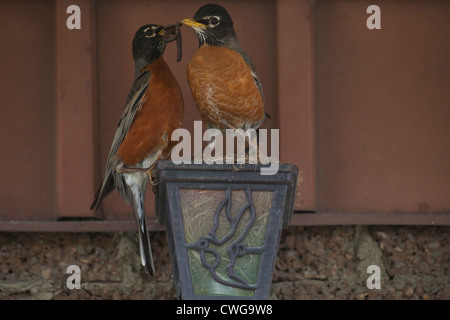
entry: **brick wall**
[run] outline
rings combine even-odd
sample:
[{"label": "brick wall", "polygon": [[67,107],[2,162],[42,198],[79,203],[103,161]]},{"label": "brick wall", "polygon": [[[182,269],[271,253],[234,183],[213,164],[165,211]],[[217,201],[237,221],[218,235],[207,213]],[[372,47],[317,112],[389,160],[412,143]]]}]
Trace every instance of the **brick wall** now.
[{"label": "brick wall", "polygon": [[[273,280],[271,299],[450,299],[450,227],[339,226],[335,227],[291,227],[283,232]],[[172,278],[172,273],[167,244],[164,232],[152,233],[152,239],[157,273],[155,278],[148,277],[140,266],[137,245],[137,235],[133,232],[112,233],[0,233],[0,299],[176,299]],[[381,289],[369,290],[366,285],[368,265],[379,265],[381,273]],[[67,267],[73,264],[81,268],[81,289],[68,290],[66,280],[70,275],[66,273]]]}]

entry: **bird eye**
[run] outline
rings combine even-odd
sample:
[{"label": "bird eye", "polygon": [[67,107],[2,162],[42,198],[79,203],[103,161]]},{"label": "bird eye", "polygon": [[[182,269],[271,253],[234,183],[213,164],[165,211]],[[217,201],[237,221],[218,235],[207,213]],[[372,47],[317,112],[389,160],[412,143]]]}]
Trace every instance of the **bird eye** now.
[{"label": "bird eye", "polygon": [[210,16],[209,23],[209,27],[212,27],[210,28],[217,26],[220,22],[220,18],[216,16],[212,16],[211,18]]},{"label": "bird eye", "polygon": [[150,26],[152,27],[146,27],[148,28],[144,29],[144,36],[147,38],[152,38],[156,36],[156,32],[154,31],[158,28],[154,26]]}]

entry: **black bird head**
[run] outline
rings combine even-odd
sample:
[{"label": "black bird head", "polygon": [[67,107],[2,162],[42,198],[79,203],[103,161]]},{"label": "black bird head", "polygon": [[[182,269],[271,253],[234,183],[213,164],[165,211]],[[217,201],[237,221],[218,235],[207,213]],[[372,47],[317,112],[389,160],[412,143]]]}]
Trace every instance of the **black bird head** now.
[{"label": "black bird head", "polygon": [[165,32],[164,27],[159,25],[149,24],[139,28],[134,37],[132,44],[132,51],[135,62],[142,61],[148,64],[160,57],[163,53],[165,49],[166,45],[165,36]]},{"label": "black bird head", "polygon": [[184,24],[193,28],[194,29],[199,40],[199,46],[205,44],[213,46],[227,46],[231,42],[236,41],[236,35],[233,26],[233,22],[230,15],[225,8],[217,4],[206,4],[199,9],[195,14],[193,19],[185,19],[181,21]]}]

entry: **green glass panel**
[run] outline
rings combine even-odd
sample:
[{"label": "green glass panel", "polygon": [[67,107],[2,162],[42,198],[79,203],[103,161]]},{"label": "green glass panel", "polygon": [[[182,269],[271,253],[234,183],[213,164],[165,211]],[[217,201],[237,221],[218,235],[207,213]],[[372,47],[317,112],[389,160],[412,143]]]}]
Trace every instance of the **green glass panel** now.
[{"label": "green glass panel", "polygon": [[[255,287],[257,280],[265,234],[273,196],[273,191],[252,191],[246,195],[246,190],[234,190],[229,197],[225,190],[196,190],[180,189],[180,195],[183,217],[186,243],[193,245],[206,236],[211,235],[221,243],[217,244],[208,240],[208,248],[204,252],[204,261],[202,262],[200,250],[187,248],[195,294],[216,295],[253,296],[255,291],[251,289],[236,288],[233,284],[239,286],[243,283],[230,277],[229,269],[233,270],[232,275],[237,277],[249,285]],[[231,265],[230,244],[240,245],[238,249],[243,247],[247,248],[247,251],[254,249],[255,253],[247,253],[235,257],[234,265]],[[218,283],[213,277],[212,272],[226,283]],[[204,262],[209,266],[214,268],[204,267]],[[218,222],[215,226],[214,219]]]}]

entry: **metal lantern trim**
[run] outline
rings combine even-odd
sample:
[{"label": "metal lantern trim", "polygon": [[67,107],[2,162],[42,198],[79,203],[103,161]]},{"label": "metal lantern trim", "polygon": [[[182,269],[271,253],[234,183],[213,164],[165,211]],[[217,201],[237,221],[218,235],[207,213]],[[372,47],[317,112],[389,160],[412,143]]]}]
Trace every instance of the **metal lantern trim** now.
[{"label": "metal lantern trim", "polygon": [[237,168],[232,165],[208,165],[204,164],[176,165],[169,161],[159,161],[156,170],[157,184],[155,188],[156,198],[156,211],[161,224],[165,224],[173,268],[175,285],[179,299],[264,299],[268,297],[281,230],[287,226],[292,214],[298,170],[295,165],[281,164],[278,173],[272,176],[261,176],[260,171],[261,165],[241,165]]}]

